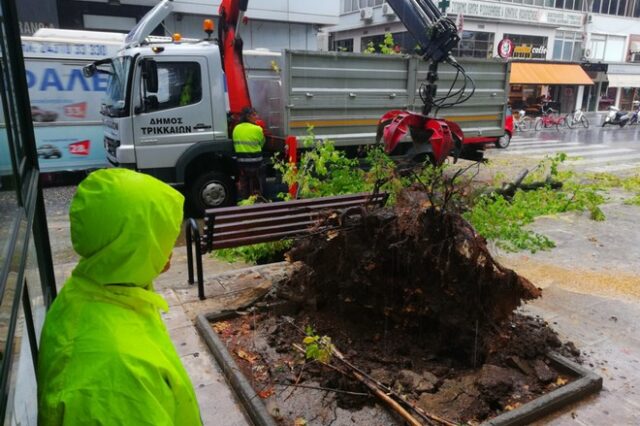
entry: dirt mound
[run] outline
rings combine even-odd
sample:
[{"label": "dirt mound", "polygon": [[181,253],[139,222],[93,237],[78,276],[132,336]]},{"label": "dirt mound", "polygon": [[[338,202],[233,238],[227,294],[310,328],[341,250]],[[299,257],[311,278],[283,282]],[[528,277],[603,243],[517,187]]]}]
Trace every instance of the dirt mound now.
[{"label": "dirt mound", "polygon": [[287,256],[292,261],[301,261],[305,264],[279,291],[281,297],[312,305],[320,311],[330,312],[356,322],[364,322],[373,329],[383,323],[427,340],[433,352],[450,355],[472,366],[479,366],[492,353],[503,334],[499,328],[523,301],[539,297],[541,292],[526,279],[497,263],[488,251],[485,240],[460,215],[433,208],[424,192],[408,190],[401,194],[396,207],[369,212],[356,219],[334,214],[327,221],[345,221],[343,230],[318,235],[297,242]]}]

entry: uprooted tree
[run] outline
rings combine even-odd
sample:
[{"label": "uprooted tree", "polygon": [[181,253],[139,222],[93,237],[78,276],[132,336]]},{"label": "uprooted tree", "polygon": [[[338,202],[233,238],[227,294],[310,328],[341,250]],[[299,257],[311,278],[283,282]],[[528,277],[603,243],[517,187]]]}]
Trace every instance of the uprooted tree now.
[{"label": "uprooted tree", "polygon": [[367,212],[356,217],[346,218],[338,214],[329,215],[319,229],[330,221],[344,221],[339,229],[327,233],[319,232],[310,238],[297,241],[288,255],[290,261],[302,261],[302,266],[279,291],[281,296],[302,303],[313,303],[316,308],[359,321],[387,323],[428,341],[433,349],[474,365],[483,361],[495,348],[499,327],[522,302],[540,297],[541,291],[517,273],[498,264],[488,251],[485,239],[476,233],[471,225],[450,207],[456,187],[445,185],[434,185],[432,181],[406,189],[399,194],[395,206]]}]

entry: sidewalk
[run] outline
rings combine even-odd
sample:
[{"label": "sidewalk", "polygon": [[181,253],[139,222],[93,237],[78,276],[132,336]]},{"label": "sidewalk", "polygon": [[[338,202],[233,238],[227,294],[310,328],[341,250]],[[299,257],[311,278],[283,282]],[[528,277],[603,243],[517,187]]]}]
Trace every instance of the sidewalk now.
[{"label": "sidewalk", "polygon": [[[537,425],[640,425],[640,265],[625,260],[638,257],[640,249],[633,241],[640,241],[640,230],[634,226],[638,211],[636,207],[613,204],[606,209],[608,220],[594,228],[592,222],[580,216],[564,216],[560,218],[544,218],[536,224],[557,242],[558,247],[552,251],[535,254],[499,255],[499,261],[525,275],[544,290],[543,297],[523,307],[522,312],[543,317],[560,334],[563,341],[572,341],[583,353],[584,365],[604,377],[604,390],[599,394],[540,421]],[[273,283],[283,278],[287,268],[280,264],[256,267],[218,262],[208,256],[204,258],[206,301],[200,301],[197,296],[197,286],[187,284],[186,255],[184,245],[174,248],[172,268],[155,282],[156,288],[168,301],[171,310],[163,317],[174,343],[193,382],[206,426],[237,426],[250,424],[195,326],[193,320],[199,314],[242,307],[264,294]],[[58,286],[62,285],[75,264],[76,259],[71,249],[66,218],[54,218],[48,220],[55,258],[55,269]]]}]

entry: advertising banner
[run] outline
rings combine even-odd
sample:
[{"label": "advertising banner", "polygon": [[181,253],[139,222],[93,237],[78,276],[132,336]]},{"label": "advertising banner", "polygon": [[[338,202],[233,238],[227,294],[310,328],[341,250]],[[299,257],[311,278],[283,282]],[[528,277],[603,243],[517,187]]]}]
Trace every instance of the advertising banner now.
[{"label": "advertising banner", "polygon": [[[91,169],[107,166],[107,161],[103,143],[104,137],[100,108],[110,77],[105,74],[97,74],[90,78],[85,78],[82,73],[82,68],[92,61],[115,54],[119,46],[107,44],[96,44],[53,42],[23,39],[23,50],[25,58],[26,79],[28,87],[35,133],[37,153],[41,172],[70,171]],[[4,173],[11,170],[6,140],[0,140],[0,172]],[[4,115],[0,112],[0,139],[6,139],[6,132],[4,128]]]},{"label": "advertising banner", "polygon": [[30,96],[32,117],[35,123],[101,121],[100,105],[108,84],[108,74],[96,74],[90,79],[85,78],[82,73],[83,63],[70,63],[62,61],[26,60],[26,78]]}]

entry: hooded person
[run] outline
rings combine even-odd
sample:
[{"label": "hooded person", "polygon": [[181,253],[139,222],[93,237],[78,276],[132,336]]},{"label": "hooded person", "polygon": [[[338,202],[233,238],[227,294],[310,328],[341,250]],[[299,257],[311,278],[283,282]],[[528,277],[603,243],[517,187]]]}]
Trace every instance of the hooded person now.
[{"label": "hooded person", "polygon": [[92,424],[125,425],[201,425],[199,410],[192,384],[173,345],[159,312],[168,310],[167,302],[154,291],[152,280],[168,268],[170,255],[180,230],[184,197],[180,193],[152,177],[124,169],[107,169],[94,172],[79,185],[70,207],[71,240],[80,260],[47,314],[41,337],[38,365],[38,422],[40,426]]}]

